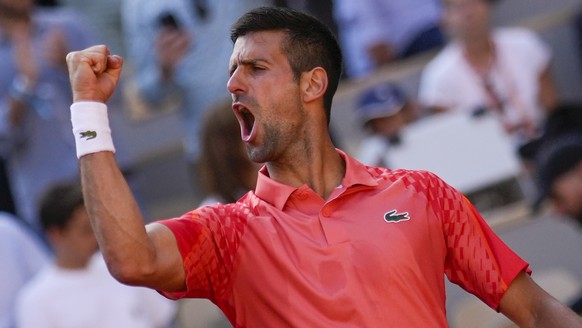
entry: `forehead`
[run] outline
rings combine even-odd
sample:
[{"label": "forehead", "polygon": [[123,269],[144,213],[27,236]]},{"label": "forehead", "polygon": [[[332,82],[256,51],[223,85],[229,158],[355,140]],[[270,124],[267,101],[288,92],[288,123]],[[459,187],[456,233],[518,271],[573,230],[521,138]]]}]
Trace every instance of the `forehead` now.
[{"label": "forehead", "polygon": [[258,32],[252,32],[238,38],[235,43],[230,61],[231,66],[241,61],[259,59],[267,61],[275,61],[279,57],[283,55],[281,46],[286,34],[282,31],[262,31]]}]

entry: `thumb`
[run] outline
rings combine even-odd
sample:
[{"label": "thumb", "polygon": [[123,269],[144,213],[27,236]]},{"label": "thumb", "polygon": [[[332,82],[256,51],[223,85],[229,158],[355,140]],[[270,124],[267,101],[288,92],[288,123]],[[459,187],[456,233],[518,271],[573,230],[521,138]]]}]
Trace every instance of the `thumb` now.
[{"label": "thumb", "polygon": [[109,55],[107,58],[107,68],[110,69],[119,69],[122,67],[123,63],[123,59],[121,56],[117,55]]},{"label": "thumb", "polygon": [[107,58],[106,68],[104,72],[108,74],[109,75],[114,76],[117,80],[121,74],[121,72],[123,65],[123,59],[121,56],[117,55],[108,55]]}]

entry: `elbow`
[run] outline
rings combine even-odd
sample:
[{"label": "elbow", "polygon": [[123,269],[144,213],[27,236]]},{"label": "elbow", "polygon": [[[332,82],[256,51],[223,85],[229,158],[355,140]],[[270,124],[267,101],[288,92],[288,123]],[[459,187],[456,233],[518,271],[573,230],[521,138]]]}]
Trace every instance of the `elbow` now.
[{"label": "elbow", "polygon": [[148,277],[153,276],[153,269],[147,269],[152,267],[145,265],[125,260],[116,260],[106,260],[108,270],[112,277],[122,284],[134,286],[146,286],[146,282],[148,281]]}]

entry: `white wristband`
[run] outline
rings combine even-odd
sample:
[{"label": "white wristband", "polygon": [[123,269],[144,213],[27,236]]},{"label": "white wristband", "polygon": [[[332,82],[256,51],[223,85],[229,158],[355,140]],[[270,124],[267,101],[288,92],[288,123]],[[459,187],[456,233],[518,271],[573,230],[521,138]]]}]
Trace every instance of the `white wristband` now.
[{"label": "white wristband", "polygon": [[85,155],[97,152],[106,151],[115,152],[108,120],[107,106],[103,103],[97,102],[77,102],[70,105],[71,114],[72,130],[75,138],[77,158],[80,158]]}]

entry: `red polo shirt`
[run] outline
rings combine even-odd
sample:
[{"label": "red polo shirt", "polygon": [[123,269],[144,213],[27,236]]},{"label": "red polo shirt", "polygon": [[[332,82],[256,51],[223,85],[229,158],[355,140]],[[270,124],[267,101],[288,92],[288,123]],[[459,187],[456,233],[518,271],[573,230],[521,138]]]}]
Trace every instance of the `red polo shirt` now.
[{"label": "red polo shirt", "polygon": [[162,293],[170,298],[195,297],[209,298],[222,309],[235,327],[382,327],[388,325],[398,327],[446,327],[444,275],[495,309],[508,286],[518,273],[529,266],[495,235],[465,197],[433,174],[423,171],[392,170],[368,167],[340,152],[346,162],[346,174],[341,184],[325,201],[305,185],[297,189],[269,179],[266,169],[260,171],[256,192],[250,192],[235,204],[202,207],[175,219],[160,221],[174,232],[184,261],[187,290],[179,293]]}]

